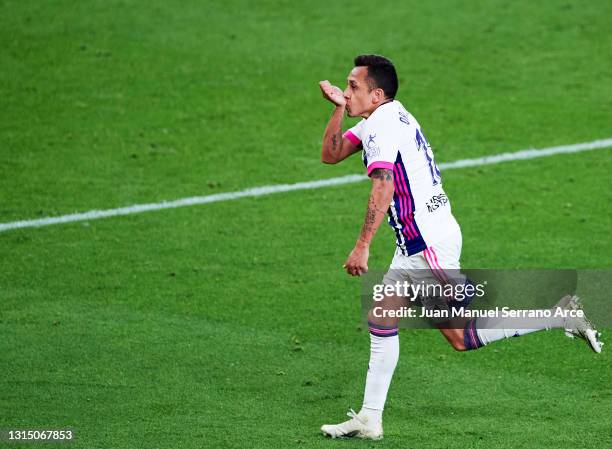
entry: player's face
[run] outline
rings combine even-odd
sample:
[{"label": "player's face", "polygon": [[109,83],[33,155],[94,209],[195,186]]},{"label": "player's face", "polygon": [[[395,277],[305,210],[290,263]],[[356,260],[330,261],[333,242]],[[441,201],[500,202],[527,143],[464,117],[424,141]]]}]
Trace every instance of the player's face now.
[{"label": "player's face", "polygon": [[352,117],[360,116],[367,118],[374,110],[378,104],[378,98],[380,89],[370,89],[367,80],[368,69],[364,66],[359,66],[352,69],[347,79],[348,83],[344,92],[344,96],[346,100],[346,106],[348,115]]}]

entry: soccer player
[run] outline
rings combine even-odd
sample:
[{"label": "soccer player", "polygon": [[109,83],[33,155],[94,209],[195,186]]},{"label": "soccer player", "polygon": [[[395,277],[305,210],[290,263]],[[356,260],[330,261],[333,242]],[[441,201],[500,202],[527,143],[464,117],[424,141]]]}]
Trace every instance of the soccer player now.
[{"label": "soccer player", "polygon": [[[395,97],[398,89],[397,73],[391,61],[379,55],[361,55],[356,57],[344,92],[327,81],[319,82],[323,96],[335,106],[324,133],[321,158],[324,163],[335,164],[360,151],[372,185],[362,229],[344,265],[347,273],[358,277],[368,270],[369,245],[386,215],[396,238],[396,249],[388,272],[383,278],[384,284],[408,281],[420,282],[424,276],[440,283],[450,282],[446,274],[450,270],[459,270],[462,239],[460,228],[451,211],[450,202],[443,189],[441,174],[436,164],[432,150],[418,122]],[[321,429],[326,436],[377,439],[383,438],[382,416],[388,390],[399,356],[398,319],[370,311],[368,317],[370,336],[370,356],[362,408],[359,413],[349,412],[350,420],[336,425],[323,425]],[[497,340],[552,328],[565,328],[567,333],[585,339],[595,352],[600,352],[602,343],[597,339],[599,335],[585,317],[531,319],[532,329],[515,328],[512,319],[492,318],[471,320],[459,329],[439,329],[457,351],[474,350]],[[396,310],[406,305],[406,298],[390,295],[376,305],[384,310]],[[581,307],[577,297],[566,296],[555,307],[576,311]],[[358,124],[343,133],[342,126],[345,113],[352,117],[363,117]]]}]

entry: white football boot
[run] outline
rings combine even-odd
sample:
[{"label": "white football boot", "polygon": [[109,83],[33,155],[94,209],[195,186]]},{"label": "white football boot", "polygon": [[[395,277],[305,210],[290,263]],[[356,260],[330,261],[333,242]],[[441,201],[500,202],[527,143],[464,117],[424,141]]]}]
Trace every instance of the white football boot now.
[{"label": "white football boot", "polygon": [[[592,323],[584,316],[582,317],[567,317],[565,320],[565,333],[567,337],[573,338],[577,337],[585,340],[596,353],[601,353],[603,344],[599,339],[601,335],[594,327]],[[554,309],[559,308],[566,310],[583,310],[582,304],[578,296],[571,296],[567,295],[560,300],[554,307]]]},{"label": "white football boot", "polygon": [[379,440],[383,438],[383,430],[381,422],[373,422],[365,416],[361,416],[350,409],[347,414],[351,419],[336,425],[324,425],[320,428],[323,434],[332,438],[354,437],[364,439]]}]

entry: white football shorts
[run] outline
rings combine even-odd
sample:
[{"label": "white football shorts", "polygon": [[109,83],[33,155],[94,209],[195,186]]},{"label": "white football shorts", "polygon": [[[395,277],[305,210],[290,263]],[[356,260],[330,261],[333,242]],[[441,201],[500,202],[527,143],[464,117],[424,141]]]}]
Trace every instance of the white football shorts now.
[{"label": "white football shorts", "polygon": [[456,280],[460,267],[460,259],[462,244],[462,237],[461,232],[458,228],[457,231],[421,252],[410,256],[403,255],[397,247],[394,256],[388,271],[383,278],[383,283],[391,285],[406,282],[418,283],[422,282],[447,284],[451,278]]}]

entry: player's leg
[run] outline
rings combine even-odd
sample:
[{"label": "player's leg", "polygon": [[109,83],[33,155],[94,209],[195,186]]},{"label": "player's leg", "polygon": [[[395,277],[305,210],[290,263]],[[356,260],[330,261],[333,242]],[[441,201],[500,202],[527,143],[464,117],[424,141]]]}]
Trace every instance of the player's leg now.
[{"label": "player's leg", "polygon": [[[573,335],[584,338],[595,352],[600,352],[603,344],[598,340],[599,334],[585,316],[567,317],[553,313],[559,308],[565,310],[576,310],[582,308],[576,297],[566,296],[553,306],[550,313],[540,313],[541,318],[529,318],[527,326],[524,318],[502,317],[495,317],[479,318],[471,320],[455,320],[452,326],[446,325],[438,326],[447,340],[456,350],[463,351],[476,349],[496,341],[512,337],[518,337],[539,331],[557,328],[566,330]],[[459,259],[461,248],[461,238],[460,234],[426,249],[422,254],[432,273],[440,283],[454,282],[454,279],[462,277],[455,274],[460,270]],[[460,322],[460,327],[454,324]]]},{"label": "player's leg", "polygon": [[[458,232],[450,236],[445,240],[424,250],[420,255],[422,258],[426,273],[430,271],[433,282],[437,282],[442,285],[459,282],[467,282],[467,280],[461,276],[460,269],[460,258],[462,246],[462,236],[459,229]],[[464,351],[478,345],[473,343],[471,328],[467,327],[468,320],[460,318],[456,318],[448,322],[442,323],[436,325],[451,346],[458,351]],[[470,304],[467,300],[462,306],[466,307]],[[421,274],[423,278],[428,274]]]},{"label": "player's leg", "polygon": [[552,310],[551,317],[538,319],[530,318],[527,327],[525,319],[511,318],[479,318],[475,319],[459,318],[454,318],[447,322],[438,325],[438,328],[453,348],[459,351],[473,350],[481,347],[494,341],[512,337],[517,337],[541,330],[546,330],[554,328],[565,328],[570,326],[569,320],[559,317],[554,317],[554,310],[557,306]]},{"label": "player's leg", "polygon": [[559,329],[564,329],[569,336],[576,336],[585,340],[595,353],[601,353],[603,343],[599,340],[600,334],[586,317],[583,311],[575,316],[569,313],[559,314],[555,312],[559,309],[566,312],[573,312],[583,309],[577,297],[568,295],[560,300],[556,305],[551,308],[548,314],[540,313],[541,318],[530,318],[526,319],[509,317],[491,317],[479,318],[469,321],[466,325],[465,334],[472,337],[466,345],[466,350],[475,349],[493,342],[512,337],[518,337],[542,330]]},{"label": "player's leg", "polygon": [[[368,314],[368,323],[370,338],[370,356],[367,373],[363,404],[359,413],[349,412],[350,420],[334,425],[324,425],[321,429],[324,434],[333,438],[351,436],[370,439],[379,439],[383,438],[382,417],[384,406],[389,388],[399,356],[398,318],[388,311],[398,311],[408,306],[408,300],[394,295],[384,296],[381,301],[375,301]],[[392,285],[403,280],[397,265],[406,257],[396,253],[390,269],[383,279],[383,283]]]},{"label": "player's leg", "polygon": [[[441,332],[454,349],[461,351],[472,350],[477,349],[495,341],[512,337],[518,337],[533,332],[555,328],[564,328],[565,320],[548,318],[544,319],[540,322],[533,321],[534,328],[522,328],[524,321],[520,322],[517,319],[513,324],[512,319],[500,319],[496,322],[492,323],[490,318],[480,318],[471,320],[462,320],[465,326],[461,327],[455,327],[458,320],[452,322],[452,327],[447,328],[443,325],[438,326]],[[501,326],[497,328],[488,328],[488,326]]]},{"label": "player's leg", "polygon": [[399,343],[398,328],[399,318],[386,313],[390,311],[396,312],[408,306],[408,300],[394,295],[385,297],[382,301],[375,303],[373,308],[368,312],[368,323],[370,339],[370,358],[368,366],[363,404],[360,414],[375,422],[382,422],[382,415],[388,391],[399,356]]}]

